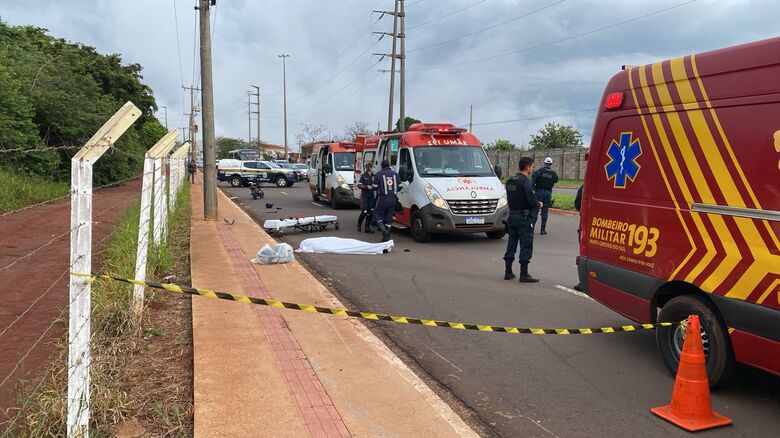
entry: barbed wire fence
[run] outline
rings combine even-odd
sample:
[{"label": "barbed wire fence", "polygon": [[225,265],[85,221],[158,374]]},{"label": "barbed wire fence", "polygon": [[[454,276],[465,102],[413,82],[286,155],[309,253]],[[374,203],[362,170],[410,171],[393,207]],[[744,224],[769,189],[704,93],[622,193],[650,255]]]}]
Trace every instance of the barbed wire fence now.
[{"label": "barbed wire fence", "polygon": [[[109,233],[96,243],[92,242],[93,226],[102,215],[127,204],[129,200],[138,196],[137,192],[95,212],[92,204],[94,191],[140,178],[141,182],[135,278],[145,280],[150,243],[155,249],[165,242],[169,211],[174,208],[177,196],[186,178],[186,164],[190,144],[185,142],[171,155],[178,136],[177,130],[171,130],[143,155],[121,150],[114,146],[117,140],[142,113],[129,101],[101,127],[83,147],[66,146],[31,149],[16,148],[10,149],[0,147],[0,153],[33,153],[57,150],[79,150],[71,159],[71,185],[70,194],[3,213],[0,218],[71,197],[71,222],[69,228],[0,266],[0,273],[25,266],[27,262],[70,234],[70,259],[67,268],[25,306],[7,326],[0,328],[0,339],[12,335],[26,319],[36,316],[36,307],[52,296],[54,290],[61,286],[64,278],[68,277],[69,293],[67,305],[21,350],[15,363],[9,364],[10,372],[0,378],[0,389],[15,380],[20,371],[45,341],[55,336],[52,332],[67,317],[67,356],[62,352],[62,359],[66,366],[51,366],[26,394],[35,394],[55,372],[67,377],[67,396],[63,397],[67,412],[67,420],[63,428],[69,437],[88,437],[90,426],[90,371],[92,360],[90,350],[95,334],[92,325],[92,280],[69,276],[69,272],[89,272],[92,267],[92,258],[107,249],[106,241],[113,235]],[[143,163],[143,172],[139,175],[96,187],[92,185],[92,168],[106,152],[121,154]],[[136,286],[127,305],[131,315],[130,322],[137,333],[143,311],[144,287]],[[0,427],[8,433],[25,421],[24,414],[33,399],[27,398],[15,409],[17,416],[3,411],[7,421],[0,420]]]}]

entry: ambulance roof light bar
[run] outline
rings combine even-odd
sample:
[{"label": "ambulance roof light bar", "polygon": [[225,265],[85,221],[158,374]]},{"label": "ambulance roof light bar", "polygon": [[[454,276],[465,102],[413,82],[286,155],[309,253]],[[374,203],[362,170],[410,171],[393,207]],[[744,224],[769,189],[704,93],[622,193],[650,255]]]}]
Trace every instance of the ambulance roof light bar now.
[{"label": "ambulance roof light bar", "polygon": [[411,132],[422,132],[433,135],[433,134],[444,135],[459,135],[463,132],[468,131],[464,128],[460,128],[448,123],[415,123],[410,126],[408,130]]}]

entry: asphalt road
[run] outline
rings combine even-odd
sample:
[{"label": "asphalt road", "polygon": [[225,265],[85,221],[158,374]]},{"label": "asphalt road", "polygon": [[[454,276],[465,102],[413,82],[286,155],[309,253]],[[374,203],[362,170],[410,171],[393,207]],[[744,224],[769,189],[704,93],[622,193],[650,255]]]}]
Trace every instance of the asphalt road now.
[{"label": "asphalt road", "polygon": [[[417,365],[472,410],[490,431],[501,436],[540,437],[660,437],[689,435],[651,414],[649,409],[669,402],[674,381],[657,353],[653,331],[583,336],[539,336],[476,332],[378,323],[379,328]],[[353,306],[360,310],[453,321],[525,327],[600,327],[626,324],[630,322],[590,299],[565,290],[576,282],[575,266],[577,217],[551,215],[548,236],[536,236],[531,272],[542,281],[532,286],[503,280],[503,254],[507,238],[492,241],[483,235],[438,237],[426,244],[415,243],[406,231],[394,231],[394,251],[382,256],[303,254],[304,261]],[[744,367],[732,385],[713,394],[713,408],[734,420],[734,425],[705,433],[713,437],[737,436],[752,437],[776,436],[780,426],[780,378]],[[341,229],[312,234],[292,231],[282,238],[295,247],[305,238],[332,235],[379,242],[380,234],[363,234],[355,231],[358,209],[331,210],[328,206],[312,202],[306,182],[284,189],[265,187],[266,199],[252,201],[248,189],[225,189],[259,220],[289,216],[334,213],[340,217]],[[265,202],[274,202],[274,209],[266,209]]]}]

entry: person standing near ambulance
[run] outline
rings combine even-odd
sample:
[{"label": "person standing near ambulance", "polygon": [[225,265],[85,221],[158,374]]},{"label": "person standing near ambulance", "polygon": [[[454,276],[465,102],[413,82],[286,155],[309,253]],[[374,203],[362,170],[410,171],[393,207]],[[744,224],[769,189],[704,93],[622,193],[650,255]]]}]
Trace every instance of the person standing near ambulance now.
[{"label": "person standing near ambulance", "polygon": [[527,270],[533,253],[533,210],[541,207],[541,203],[537,199],[530,177],[533,171],[533,157],[522,157],[519,162],[519,172],[508,180],[506,184],[507,197],[510,213],[506,224],[508,239],[506,252],[504,256],[505,264],[505,281],[515,278],[512,268],[518,244],[520,245],[519,260],[521,270],[519,278],[520,282],[529,283],[538,282],[539,280],[531,276]]},{"label": "person standing near ambulance", "polygon": [[365,164],[365,171],[361,176],[357,187],[361,190],[361,196],[360,200],[361,204],[361,212],[358,219],[357,228],[358,232],[360,232],[363,221],[365,220],[365,233],[374,233],[370,226],[373,210],[376,203],[376,187],[374,184],[374,180],[375,176],[372,171],[373,164],[370,161]]},{"label": "person standing near ambulance", "polygon": [[533,173],[532,181],[538,201],[542,202],[542,207],[535,210],[533,217],[532,229],[535,229],[536,220],[539,214],[539,210],[541,210],[541,225],[540,234],[543,235],[547,234],[546,225],[548,217],[548,213],[552,200],[552,189],[559,179],[557,173],[551,169],[553,162],[552,158],[548,156],[544,160],[544,167]]},{"label": "person standing near ambulance", "polygon": [[377,199],[373,214],[379,230],[382,232],[382,242],[387,242],[390,238],[390,227],[391,227],[396,204],[399,178],[398,174],[390,168],[390,164],[388,160],[383,160],[381,164],[381,170],[374,175],[374,185],[377,191]]}]

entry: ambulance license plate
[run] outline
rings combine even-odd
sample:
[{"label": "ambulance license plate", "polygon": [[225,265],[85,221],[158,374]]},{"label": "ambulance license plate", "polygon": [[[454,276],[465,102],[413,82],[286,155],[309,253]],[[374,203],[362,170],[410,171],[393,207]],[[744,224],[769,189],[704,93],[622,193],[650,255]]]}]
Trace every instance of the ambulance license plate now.
[{"label": "ambulance license plate", "polygon": [[467,217],[466,220],[466,224],[471,225],[482,224],[486,223],[483,217]]}]

